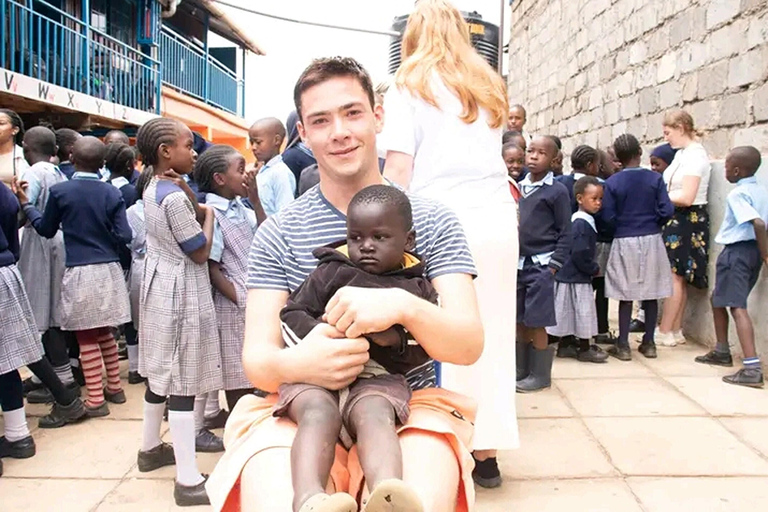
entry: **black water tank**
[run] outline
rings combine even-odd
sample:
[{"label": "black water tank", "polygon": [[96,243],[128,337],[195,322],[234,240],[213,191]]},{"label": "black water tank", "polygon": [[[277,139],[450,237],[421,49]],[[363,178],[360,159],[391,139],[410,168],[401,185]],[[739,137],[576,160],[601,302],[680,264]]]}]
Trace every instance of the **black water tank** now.
[{"label": "black water tank", "polygon": [[[469,25],[471,41],[476,50],[494,69],[498,69],[499,31],[499,27],[483,20],[481,15],[476,12],[467,13],[463,12],[462,14]],[[392,37],[389,48],[389,73],[394,74],[400,65],[401,61],[401,44],[402,38],[408,19],[408,15],[396,17],[392,25],[392,30],[399,33],[401,35]]]}]

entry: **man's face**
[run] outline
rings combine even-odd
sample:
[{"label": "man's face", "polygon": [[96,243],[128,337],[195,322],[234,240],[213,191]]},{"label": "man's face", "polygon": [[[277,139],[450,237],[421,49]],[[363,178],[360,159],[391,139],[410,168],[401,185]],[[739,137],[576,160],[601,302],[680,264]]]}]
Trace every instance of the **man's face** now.
[{"label": "man's face", "polygon": [[355,77],[335,77],[308,89],[301,95],[301,120],[298,125],[300,136],[311,149],[317,161],[321,176],[325,173],[339,179],[359,179],[362,175],[374,171],[378,173],[376,145],[376,136],[381,130],[383,123],[383,109],[379,106],[371,107],[369,99],[360,82]]},{"label": "man's face", "polygon": [[511,130],[518,131],[522,132],[526,119],[525,113],[521,109],[517,108],[513,108],[509,110],[508,129]]},{"label": "man's face", "polygon": [[347,242],[350,259],[363,270],[373,274],[382,274],[399,268],[406,250],[413,250],[414,240],[413,231],[408,230],[404,225],[402,217],[393,209],[379,203],[355,204],[348,213],[347,226]]}]

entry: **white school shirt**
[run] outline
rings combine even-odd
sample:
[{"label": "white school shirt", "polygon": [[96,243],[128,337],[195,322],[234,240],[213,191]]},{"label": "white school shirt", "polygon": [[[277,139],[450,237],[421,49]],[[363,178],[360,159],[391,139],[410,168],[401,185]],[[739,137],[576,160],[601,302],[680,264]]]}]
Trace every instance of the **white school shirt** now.
[{"label": "white school shirt", "polygon": [[676,152],[673,162],[669,166],[663,173],[663,177],[670,193],[678,191],[683,188],[683,178],[686,176],[697,176],[701,178],[698,190],[692,205],[703,205],[707,204],[707,200],[708,190],[711,172],[711,164],[706,151],[702,144],[697,142],[692,142],[689,146]]}]

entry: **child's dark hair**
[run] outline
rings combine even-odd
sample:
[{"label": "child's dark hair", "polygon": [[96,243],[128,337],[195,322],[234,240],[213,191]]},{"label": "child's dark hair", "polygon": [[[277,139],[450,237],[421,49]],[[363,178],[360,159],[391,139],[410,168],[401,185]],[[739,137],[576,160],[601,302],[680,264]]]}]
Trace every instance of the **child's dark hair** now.
[{"label": "child's dark hair", "polygon": [[352,199],[348,207],[348,211],[352,210],[354,206],[373,204],[381,204],[395,209],[403,221],[405,230],[412,230],[412,211],[411,204],[406,194],[394,186],[379,184],[369,186],[358,192]]},{"label": "child's dark hair", "polygon": [[506,150],[514,148],[520,149],[522,151],[524,150],[519,145],[514,142],[507,142],[503,144],[502,149],[502,155]]},{"label": "child's dark hair", "polygon": [[113,143],[108,145],[105,157],[105,166],[114,176],[123,176],[128,177],[133,171],[132,167],[128,165],[135,160],[135,154],[133,148],[126,144],[120,143]]},{"label": "child's dark hair", "polygon": [[337,77],[353,77],[359,82],[368,97],[371,107],[374,108],[375,102],[374,88],[370,76],[360,63],[353,58],[343,57],[332,57],[314,60],[302,73],[294,87],[294,102],[299,118],[303,120],[301,97],[304,92],[310,88]]},{"label": "child's dark hair", "polygon": [[78,132],[69,128],[61,128],[55,131],[56,139],[56,143],[58,147],[58,151],[57,155],[61,163],[62,162],[69,161],[72,147],[80,136]]},{"label": "child's dark hair", "polygon": [[729,157],[750,176],[754,175],[758,170],[762,164],[762,158],[760,153],[754,146],[740,146],[732,149],[729,153]]},{"label": "child's dark hair", "polygon": [[140,198],[143,198],[145,190],[148,186],[154,174],[154,170],[150,165],[144,168],[136,182],[136,190]]},{"label": "child's dark hair", "polygon": [[522,133],[518,131],[514,130],[507,130],[502,136],[502,144],[506,144],[510,142],[513,138],[518,137],[522,137]]},{"label": "child's dark hair", "polygon": [[573,170],[585,170],[588,164],[597,160],[598,156],[597,150],[587,145],[580,145],[574,149],[571,155],[571,166]]},{"label": "child's dark hair", "polygon": [[633,159],[642,155],[642,148],[637,138],[631,134],[623,134],[614,140],[613,149],[617,159],[625,166]]},{"label": "child's dark hair", "polygon": [[136,142],[137,147],[141,154],[143,162],[147,165],[155,165],[159,162],[158,151],[160,145],[165,144],[169,145],[173,144],[179,134],[180,122],[174,119],[161,117],[152,119],[140,127],[137,133]]},{"label": "child's dark hair", "polygon": [[25,132],[23,120],[20,117],[15,111],[8,109],[0,109],[0,114],[6,115],[9,119],[13,127],[18,128],[18,133],[14,137],[14,143],[17,145],[21,145]]},{"label": "child's dark hair", "polygon": [[214,192],[213,185],[214,187],[213,175],[220,173],[226,173],[231,161],[232,156],[240,154],[231,146],[227,145],[212,145],[203,154],[198,157],[193,172],[193,178],[200,191],[205,193]]},{"label": "child's dark hair", "polygon": [[576,196],[584,194],[587,188],[593,185],[602,187],[603,185],[601,181],[597,177],[591,176],[584,176],[575,182],[574,187],[574,196]]},{"label": "child's dark hair", "polygon": [[562,151],[562,142],[560,138],[558,136],[554,135],[547,135],[547,137],[551,139],[555,144],[557,147],[558,151]]},{"label": "child's dark hair", "polygon": [[57,151],[56,138],[55,132],[48,128],[43,126],[35,126],[26,131],[24,140],[28,146],[30,146],[31,151],[42,156],[52,157],[56,155]]}]

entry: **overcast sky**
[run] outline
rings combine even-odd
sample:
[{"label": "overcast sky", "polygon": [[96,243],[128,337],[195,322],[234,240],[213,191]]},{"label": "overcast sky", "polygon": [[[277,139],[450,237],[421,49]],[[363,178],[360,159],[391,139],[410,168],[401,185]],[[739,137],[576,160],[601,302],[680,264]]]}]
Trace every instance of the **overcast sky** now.
[{"label": "overcast sky", "polygon": [[[359,60],[371,74],[375,83],[387,77],[389,37],[315,27],[273,20],[223,6],[266,52],[266,56],[249,56],[246,66],[246,118],[249,123],[265,116],[275,116],[284,121],[293,108],[292,90],[298,76],[313,58],[338,55],[350,56]],[[379,30],[389,30],[395,16],[410,13],[414,0],[285,0],[278,2],[227,0],[252,9],[292,18]],[[500,14],[500,0],[453,0],[457,7],[465,11],[477,11],[487,21],[498,25]],[[509,1],[505,0],[507,21],[509,18]]]}]

